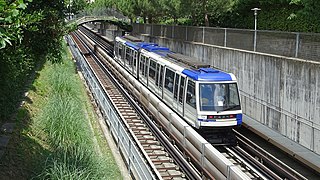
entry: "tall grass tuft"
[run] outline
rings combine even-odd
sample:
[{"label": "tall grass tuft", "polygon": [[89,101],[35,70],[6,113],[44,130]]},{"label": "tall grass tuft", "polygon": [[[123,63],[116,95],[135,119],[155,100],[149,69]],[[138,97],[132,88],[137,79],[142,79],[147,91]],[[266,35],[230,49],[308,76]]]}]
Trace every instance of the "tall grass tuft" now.
[{"label": "tall grass tuft", "polygon": [[39,175],[34,178],[38,179],[110,179],[109,175],[115,175],[111,172],[109,172],[107,161],[101,157],[95,150],[94,142],[92,137],[94,136],[91,130],[84,110],[85,109],[85,101],[81,99],[82,93],[82,86],[74,71],[74,66],[71,60],[65,60],[61,63],[57,64],[51,64],[49,70],[47,78],[49,84],[47,96],[47,100],[40,115],[36,118],[38,123],[37,130],[39,127],[40,134],[45,136],[46,143],[50,145],[49,150],[52,152],[43,165],[43,170]]}]

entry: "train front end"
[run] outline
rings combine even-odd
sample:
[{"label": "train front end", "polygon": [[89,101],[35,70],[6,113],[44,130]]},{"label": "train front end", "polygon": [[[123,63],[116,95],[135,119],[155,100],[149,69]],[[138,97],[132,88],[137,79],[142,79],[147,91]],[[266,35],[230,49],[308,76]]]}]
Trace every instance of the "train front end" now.
[{"label": "train front end", "polygon": [[198,127],[229,127],[240,126],[242,122],[242,112],[240,102],[239,93],[236,81],[226,82],[205,82],[198,82],[198,92],[199,96],[198,101]]},{"label": "train front end", "polygon": [[213,127],[222,128],[231,127],[231,128],[239,126],[242,124],[242,113],[240,99],[239,91],[236,78],[233,74],[211,69],[206,69],[206,73],[200,76],[196,84],[197,103],[197,119],[196,126],[200,128]]}]

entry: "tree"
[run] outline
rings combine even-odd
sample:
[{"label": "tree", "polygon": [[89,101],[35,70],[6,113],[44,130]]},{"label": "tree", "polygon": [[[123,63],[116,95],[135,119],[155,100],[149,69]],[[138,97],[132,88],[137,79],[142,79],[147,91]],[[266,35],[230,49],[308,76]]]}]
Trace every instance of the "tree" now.
[{"label": "tree", "polygon": [[28,14],[22,11],[27,7],[28,3],[24,3],[24,1],[22,0],[17,0],[10,3],[9,2],[4,0],[0,0],[0,49],[4,48],[9,44],[10,46],[14,42],[19,42],[23,39],[22,38],[23,29],[27,27],[28,24],[32,24],[33,23],[35,18],[30,14]]},{"label": "tree", "polygon": [[175,24],[177,24],[177,21],[179,17],[184,17],[186,14],[182,7],[183,7],[182,4],[181,0],[159,0],[159,4],[161,4],[162,11],[164,15],[168,17],[173,19]]},{"label": "tree", "polygon": [[63,1],[32,0],[14,0],[10,1],[4,0],[0,0],[0,49],[1,53],[0,60],[0,120],[8,117],[14,110],[21,95],[21,90],[22,90],[26,80],[37,65],[45,59],[51,60],[58,63],[61,58],[60,55],[61,40],[64,33],[64,19],[65,5]]},{"label": "tree", "polygon": [[197,1],[187,0],[185,1],[184,1],[182,6],[185,11],[189,13],[188,16],[191,17],[192,21],[194,25],[203,25],[207,26],[217,24],[213,22],[216,21],[232,7],[233,1],[234,0],[205,0]]},{"label": "tree", "polygon": [[83,10],[88,5],[86,0],[72,0],[71,3],[70,8],[69,6],[71,13],[77,14],[78,12]]}]

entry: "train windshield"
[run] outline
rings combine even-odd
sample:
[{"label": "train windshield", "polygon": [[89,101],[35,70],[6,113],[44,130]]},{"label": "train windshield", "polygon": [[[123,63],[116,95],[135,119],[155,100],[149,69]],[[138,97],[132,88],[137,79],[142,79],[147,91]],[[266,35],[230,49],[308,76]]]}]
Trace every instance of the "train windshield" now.
[{"label": "train windshield", "polygon": [[240,103],[238,91],[236,83],[201,83],[199,84],[200,90],[200,99],[199,97],[200,105],[200,111],[221,111],[236,110],[240,110]]}]

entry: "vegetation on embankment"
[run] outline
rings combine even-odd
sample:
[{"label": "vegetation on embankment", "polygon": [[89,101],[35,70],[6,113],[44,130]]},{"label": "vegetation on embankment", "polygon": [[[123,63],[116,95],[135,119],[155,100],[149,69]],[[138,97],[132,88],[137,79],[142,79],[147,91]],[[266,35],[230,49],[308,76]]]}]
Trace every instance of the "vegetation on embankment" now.
[{"label": "vegetation on embankment", "polygon": [[64,10],[65,6],[64,1],[30,0],[14,0],[10,1],[0,0],[0,78],[0,123],[8,122],[12,116],[21,100],[22,93],[26,87],[26,81],[30,79],[36,67],[41,68],[44,59],[52,60],[53,62],[61,60],[60,52],[61,44],[61,38],[65,31],[64,24]]},{"label": "vegetation on embankment", "polygon": [[53,63],[49,61],[45,64],[42,70],[37,73],[38,77],[34,82],[26,100],[23,106],[18,110],[16,122],[16,127],[10,139],[9,146],[6,151],[0,162],[0,177],[10,179],[28,179],[32,178],[39,179],[119,179],[120,173],[106,142],[102,135],[96,120],[93,109],[87,96],[86,91],[79,77],[75,71],[74,63],[71,61],[70,54],[67,57],[66,46],[62,54],[63,60],[59,63]]}]

